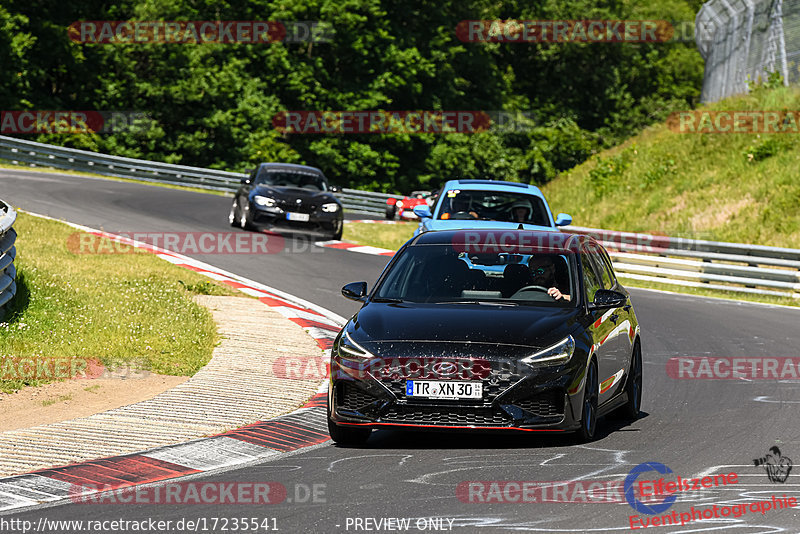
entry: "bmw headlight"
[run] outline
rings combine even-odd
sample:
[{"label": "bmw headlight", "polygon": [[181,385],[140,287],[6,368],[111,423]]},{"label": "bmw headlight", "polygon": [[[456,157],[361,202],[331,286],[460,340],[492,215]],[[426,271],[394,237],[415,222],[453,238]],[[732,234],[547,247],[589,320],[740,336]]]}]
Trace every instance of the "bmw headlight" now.
[{"label": "bmw headlight", "polygon": [[334,202],[330,203],[326,203],[321,206],[323,212],[330,213],[336,212],[339,208],[338,204]]},{"label": "bmw headlight", "polygon": [[554,345],[522,359],[522,362],[532,367],[539,365],[560,365],[568,362],[573,354],[575,347],[575,341],[571,335]]},{"label": "bmw headlight", "polygon": [[277,201],[273,198],[257,195],[253,197],[253,199],[256,205],[264,207],[274,207]]}]

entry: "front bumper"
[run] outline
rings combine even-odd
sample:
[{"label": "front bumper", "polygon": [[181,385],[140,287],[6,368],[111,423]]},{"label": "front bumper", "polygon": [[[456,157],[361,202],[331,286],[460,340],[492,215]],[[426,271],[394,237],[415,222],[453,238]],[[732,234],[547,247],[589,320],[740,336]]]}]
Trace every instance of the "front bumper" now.
[{"label": "front bumper", "polygon": [[301,209],[293,213],[299,213],[308,216],[308,221],[291,220],[287,218],[287,211],[279,207],[268,208],[257,206],[251,203],[250,210],[253,224],[270,229],[274,228],[321,233],[335,233],[343,223],[343,214],[341,209],[330,213],[317,210],[312,211]]},{"label": "front bumper", "polygon": [[404,395],[406,378],[388,378],[368,372],[353,377],[351,368],[333,358],[331,364],[331,383],[329,389],[330,418],[338,425],[370,427],[399,427],[422,430],[521,431],[543,431],[554,432],[578,429],[583,388],[576,384],[575,370],[580,366],[556,366],[521,374],[508,371],[509,367],[498,361],[490,362],[492,369],[483,379],[483,398],[472,400],[437,400],[408,398]]}]

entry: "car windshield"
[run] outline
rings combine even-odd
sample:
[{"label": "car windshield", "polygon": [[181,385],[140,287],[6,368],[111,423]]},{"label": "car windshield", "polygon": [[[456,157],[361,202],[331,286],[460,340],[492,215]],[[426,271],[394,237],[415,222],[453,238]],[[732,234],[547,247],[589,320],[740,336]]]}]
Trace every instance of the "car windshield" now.
[{"label": "car windshield", "polygon": [[437,218],[441,220],[462,220],[477,219],[532,224],[542,226],[551,226],[545,205],[539,197],[526,194],[512,192],[469,190],[449,190],[442,196],[441,207]]},{"label": "car windshield", "polygon": [[[373,299],[382,300],[437,303],[446,302],[503,302],[543,306],[566,307],[574,306],[576,300],[569,297],[575,294],[572,274],[574,261],[571,253],[552,253],[518,254],[506,252],[485,252],[477,253],[459,252],[450,245],[417,245],[406,248],[392,265],[373,295]],[[552,294],[561,294],[559,299]]]},{"label": "car windshield", "polygon": [[327,191],[327,185],[323,177],[317,174],[269,170],[263,169],[257,175],[255,183],[276,186],[292,187],[322,191]]}]

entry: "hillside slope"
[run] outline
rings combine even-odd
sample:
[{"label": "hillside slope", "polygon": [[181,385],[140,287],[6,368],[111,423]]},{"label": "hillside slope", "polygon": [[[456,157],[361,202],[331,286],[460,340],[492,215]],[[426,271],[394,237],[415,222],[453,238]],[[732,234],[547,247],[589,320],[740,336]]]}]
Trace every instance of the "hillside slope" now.
[{"label": "hillside slope", "polygon": [[[795,128],[794,133],[679,133],[676,120],[671,130],[667,123],[651,127],[621,145],[598,154],[544,186],[543,190],[554,212],[563,211],[572,214],[575,225],[609,229],[658,233],[677,236],[800,248],[800,134]],[[747,111],[766,110],[793,111],[796,118],[800,109],[800,89],[757,87],[748,95],[728,99],[700,109],[712,111],[728,110]]]}]

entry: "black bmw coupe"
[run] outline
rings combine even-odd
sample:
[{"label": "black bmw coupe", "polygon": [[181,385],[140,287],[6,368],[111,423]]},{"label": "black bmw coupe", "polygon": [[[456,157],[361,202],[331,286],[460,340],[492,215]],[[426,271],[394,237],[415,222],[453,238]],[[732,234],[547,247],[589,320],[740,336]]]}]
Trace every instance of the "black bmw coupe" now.
[{"label": "black bmw coupe", "polygon": [[556,232],[536,232],[521,230],[465,230],[421,233],[404,245],[384,270],[370,293],[365,282],[350,283],[341,290],[345,297],[365,303],[340,332],[332,348],[327,427],[333,440],[343,446],[363,445],[373,429],[381,427],[433,430],[576,432],[582,441],[594,440],[598,416],[613,412],[633,420],[639,415],[642,389],[642,363],[639,325],[627,291],[617,280],[607,253],[593,238]]},{"label": "black bmw coupe", "polygon": [[250,230],[262,227],[268,228],[308,231],[323,235],[328,239],[341,239],[343,227],[343,213],[342,204],[333,194],[326,178],[320,169],[303,165],[276,163],[263,163],[245,179],[233,198],[233,202],[229,215],[229,224]]}]

